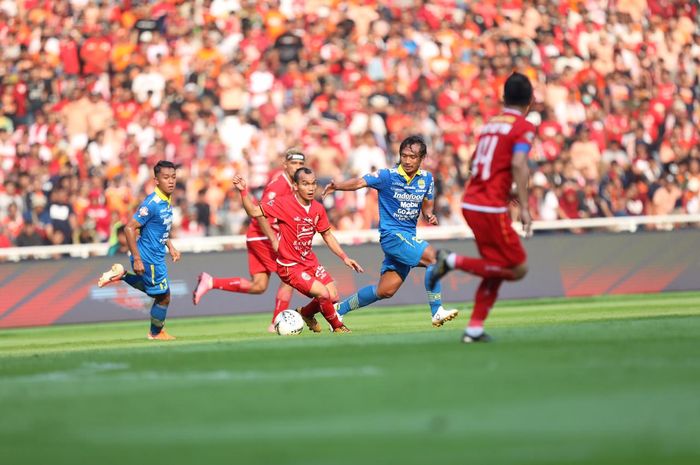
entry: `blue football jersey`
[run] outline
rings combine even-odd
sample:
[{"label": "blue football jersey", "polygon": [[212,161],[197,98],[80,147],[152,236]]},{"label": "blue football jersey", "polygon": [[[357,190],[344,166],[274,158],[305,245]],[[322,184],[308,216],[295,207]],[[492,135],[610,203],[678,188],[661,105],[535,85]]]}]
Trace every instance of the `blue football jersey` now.
[{"label": "blue football jersey", "polygon": [[166,254],[166,242],[168,241],[172,223],[172,207],[169,198],[157,188],[154,192],[145,198],[134,215],[134,217],[141,225],[140,237],[137,242],[138,249],[143,261],[154,264],[163,262]]},{"label": "blue football jersey", "polygon": [[417,223],[424,199],[432,200],[434,196],[434,183],[432,173],[422,170],[418,171],[413,178],[409,179],[402,167],[398,166],[397,168],[383,169],[363,177],[368,186],[378,191],[379,213],[379,229],[382,237],[389,233],[400,231],[415,235]]}]

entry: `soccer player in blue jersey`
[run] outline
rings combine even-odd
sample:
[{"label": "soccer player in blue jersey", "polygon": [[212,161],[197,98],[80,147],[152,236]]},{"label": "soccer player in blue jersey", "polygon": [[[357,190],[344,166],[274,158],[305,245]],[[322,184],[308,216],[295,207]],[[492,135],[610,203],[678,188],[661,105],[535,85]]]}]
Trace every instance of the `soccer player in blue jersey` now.
[{"label": "soccer player in blue jersey", "polygon": [[[176,250],[169,238],[172,222],[172,212],[171,197],[176,185],[176,167],[172,162],[160,161],[154,166],[155,191],[146,197],[132,218],[124,228],[129,249],[131,253],[131,262],[134,273],[126,273],[124,267],[118,263],[102,275],[98,281],[99,288],[121,280],[154,298],[150,313],[151,323],[147,338],[153,340],[172,340],[176,339],[163,329],[170,300],[170,290],[165,259],[166,247],[175,263],[180,259],[180,252]],[[137,240],[137,230],[141,230]]]},{"label": "soccer player in blue jersey", "polygon": [[447,310],[442,307],[441,298],[441,287],[438,280],[432,288],[428,284],[436,259],[436,250],[426,242],[416,238],[416,226],[420,212],[429,224],[437,225],[437,219],[433,213],[434,201],[434,183],[432,173],[419,169],[427,153],[427,147],[422,138],[414,135],[407,138],[401,142],[399,152],[400,162],[395,168],[382,170],[357,178],[337,183],[333,182],[327,185],[323,193],[324,197],[336,191],[352,191],[367,187],[377,189],[379,201],[379,217],[380,245],[385,255],[380,272],[381,276],[378,284],[364,287],[354,294],[337,305],[338,314],[342,317],[350,311],[372,304],[378,300],[392,297],[401,286],[412,268],[420,266],[427,267],[425,283],[432,315],[432,325],[438,327],[455,318],[459,312],[455,309]]}]

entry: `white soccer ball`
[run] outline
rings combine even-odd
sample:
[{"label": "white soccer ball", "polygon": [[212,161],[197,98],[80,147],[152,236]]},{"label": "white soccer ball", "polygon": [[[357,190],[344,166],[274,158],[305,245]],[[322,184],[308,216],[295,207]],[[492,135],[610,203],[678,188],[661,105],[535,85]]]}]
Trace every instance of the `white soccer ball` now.
[{"label": "white soccer ball", "polygon": [[304,324],[303,320],[300,314],[293,310],[284,310],[275,318],[274,327],[277,334],[282,336],[297,335],[302,332]]}]

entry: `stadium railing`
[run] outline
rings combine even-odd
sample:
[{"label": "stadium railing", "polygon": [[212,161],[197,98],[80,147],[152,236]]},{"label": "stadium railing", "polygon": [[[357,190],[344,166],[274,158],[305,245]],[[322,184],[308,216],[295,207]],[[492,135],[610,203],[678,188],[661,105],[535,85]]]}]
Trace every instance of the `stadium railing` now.
[{"label": "stadium railing", "polygon": [[[700,214],[678,214],[662,216],[636,216],[546,221],[537,221],[533,223],[533,232],[556,231],[591,230],[615,233],[634,233],[644,226],[653,225],[656,230],[671,230],[700,224]],[[40,259],[47,259],[64,256],[83,258],[107,255],[109,247],[107,243],[94,243],[27,247],[14,247],[0,249],[0,261],[18,261],[29,258]],[[193,253],[223,251],[244,248],[246,243],[244,234],[243,235],[221,236],[178,238],[172,240],[179,251]],[[467,238],[473,238],[473,234],[467,225],[459,225],[418,228],[418,237],[427,240],[441,240]],[[375,229],[354,231],[333,231],[340,243],[346,245],[379,242],[379,232]],[[514,222],[513,227],[521,236],[523,232],[519,222]],[[313,244],[323,244],[321,238],[316,236]]]}]

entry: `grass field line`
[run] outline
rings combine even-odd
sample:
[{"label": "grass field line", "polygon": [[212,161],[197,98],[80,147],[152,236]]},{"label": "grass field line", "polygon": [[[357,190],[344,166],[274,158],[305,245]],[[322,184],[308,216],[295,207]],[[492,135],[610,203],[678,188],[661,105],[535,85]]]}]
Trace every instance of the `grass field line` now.
[{"label": "grass field line", "polygon": [[373,377],[382,375],[383,371],[379,368],[374,366],[344,367],[323,367],[302,369],[265,371],[261,370],[229,370],[225,369],[192,371],[151,371],[139,372],[127,371],[131,366],[126,363],[116,363],[110,362],[96,363],[88,362],[75,369],[54,371],[29,375],[3,377],[3,383],[24,384],[31,384],[39,382],[78,382],[82,383],[91,382],[116,382],[133,381],[140,382],[147,381],[166,382],[172,384],[186,384],[203,382],[207,383],[219,381],[226,382],[290,381],[304,381],[312,379],[356,377]]}]

